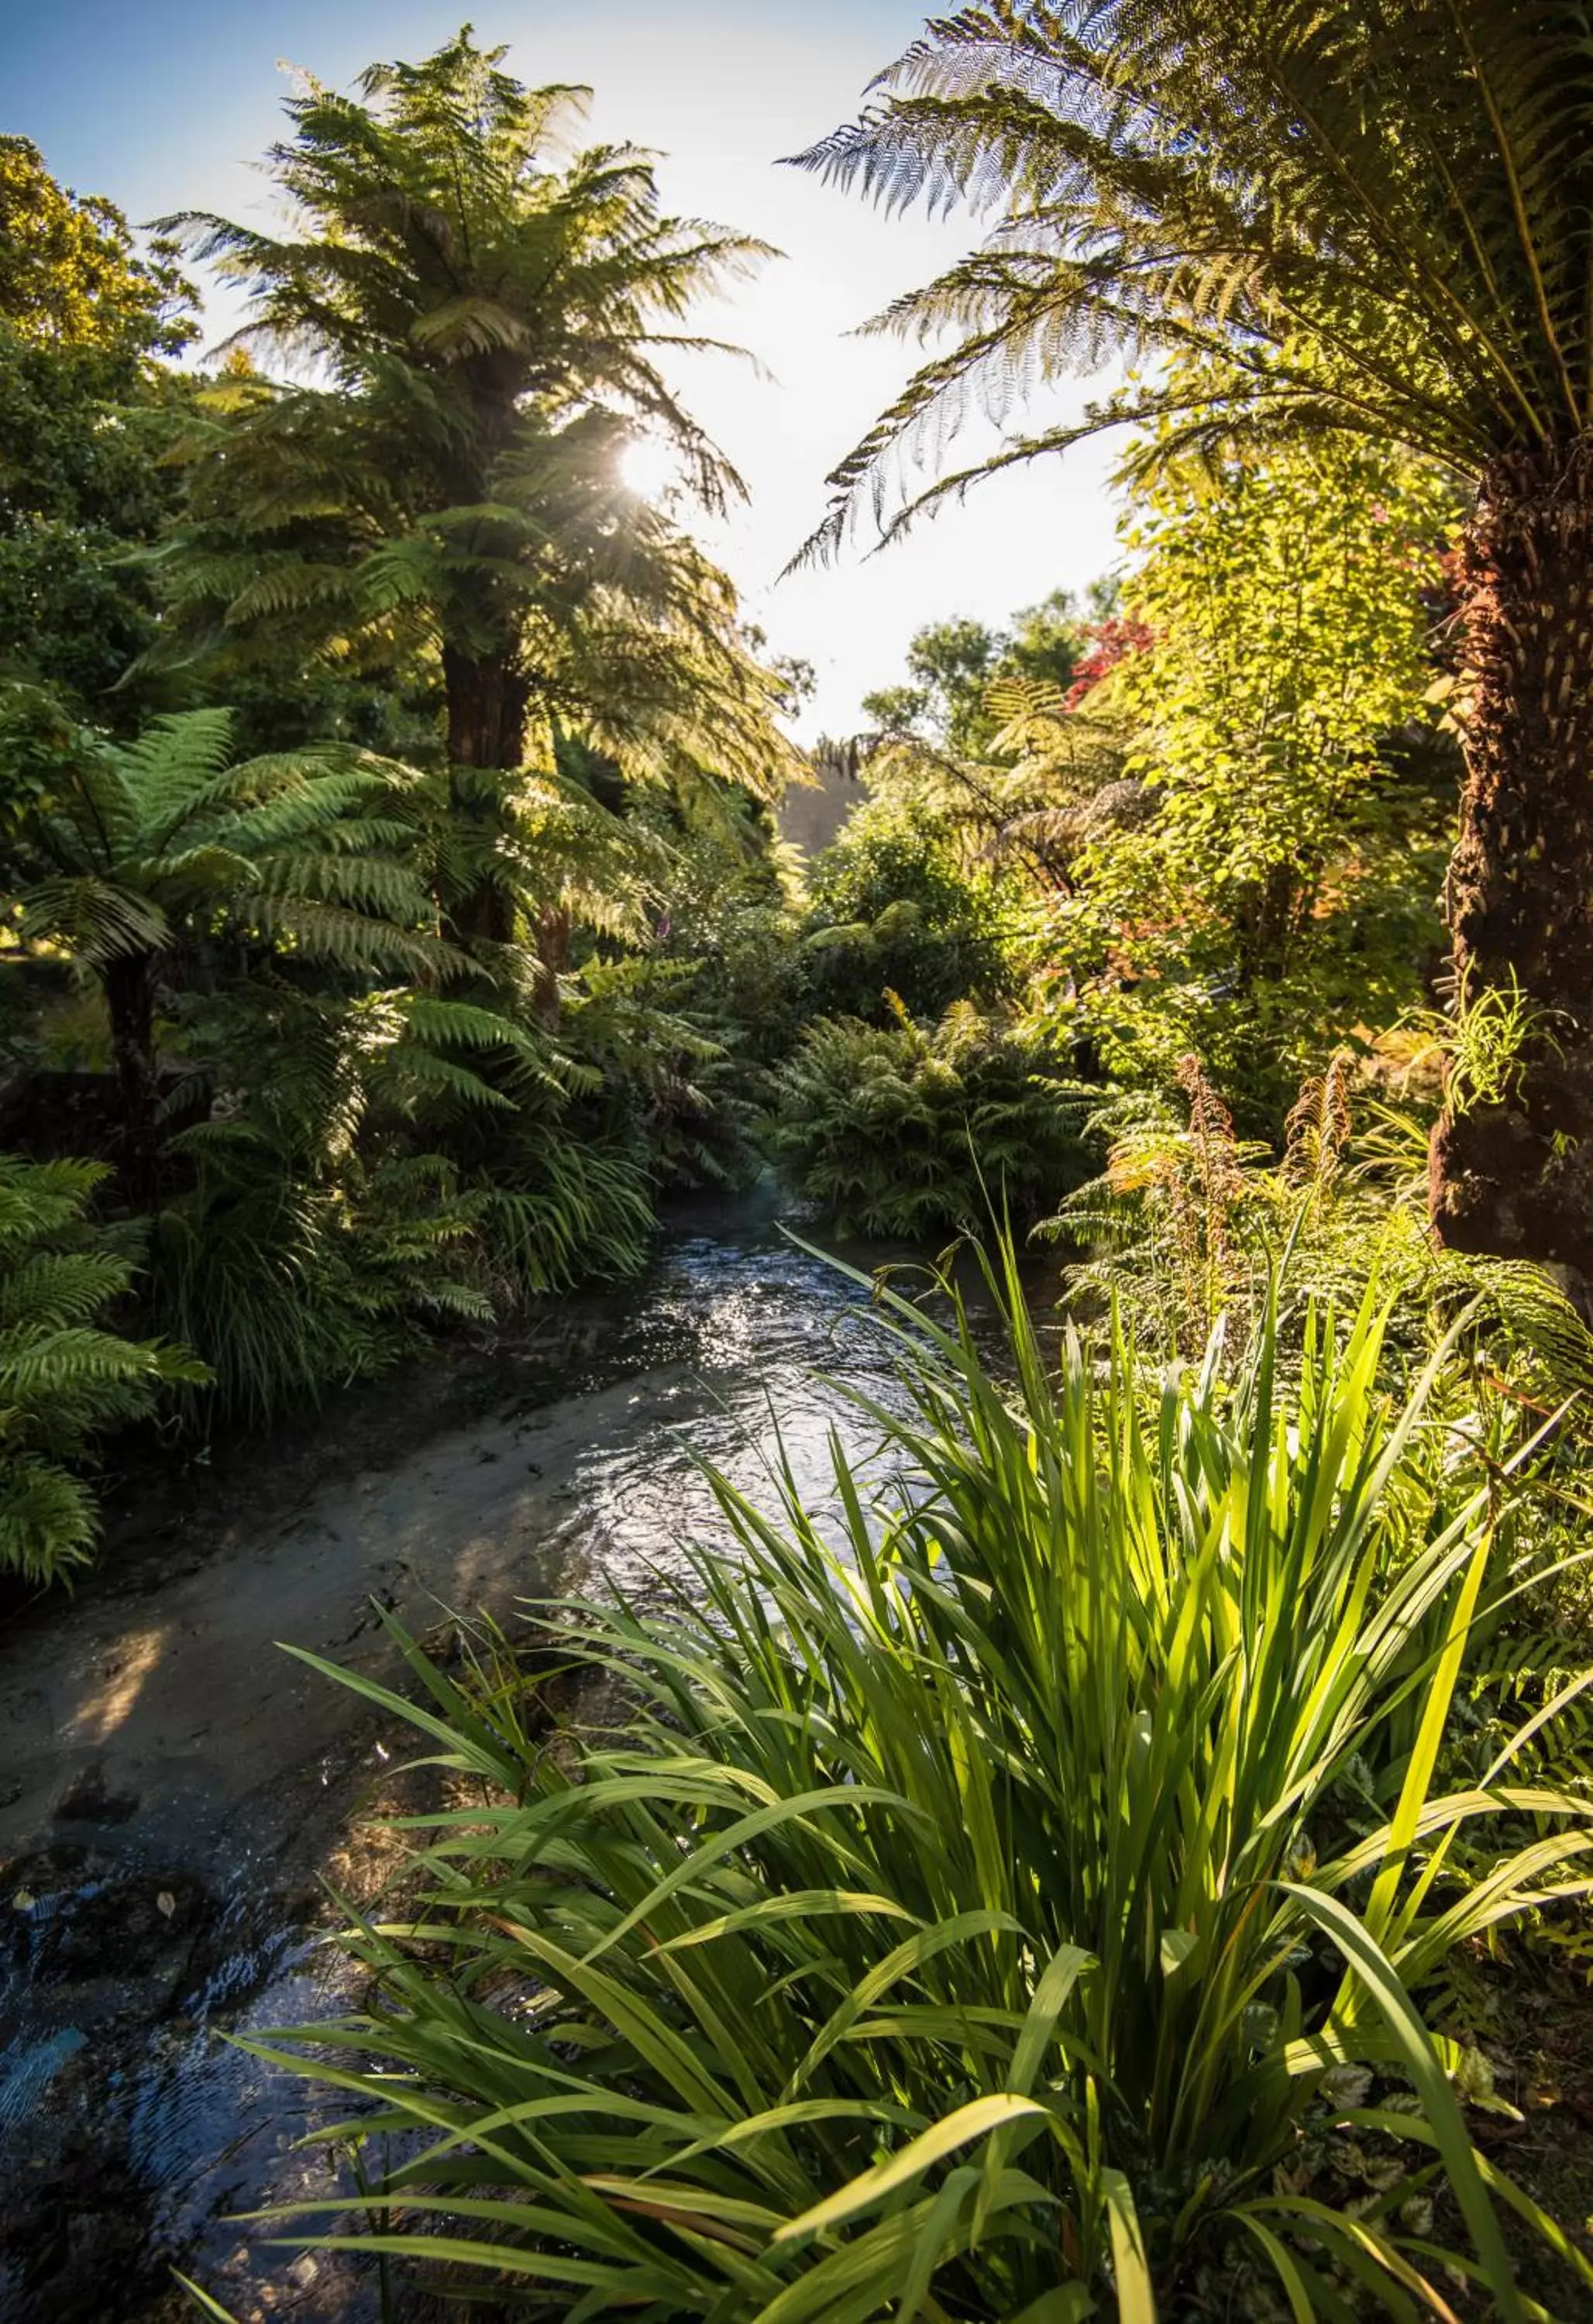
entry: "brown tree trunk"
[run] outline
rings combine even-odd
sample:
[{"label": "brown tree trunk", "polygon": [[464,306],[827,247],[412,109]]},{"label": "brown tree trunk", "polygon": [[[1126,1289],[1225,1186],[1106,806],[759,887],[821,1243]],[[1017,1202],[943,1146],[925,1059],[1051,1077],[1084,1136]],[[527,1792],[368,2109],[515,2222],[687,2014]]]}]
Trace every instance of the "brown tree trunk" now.
[{"label": "brown tree trunk", "polygon": [[1558,1264],[1593,1285],[1593,437],[1567,445],[1501,459],[1486,473],[1463,556],[1464,677],[1471,697],[1460,832],[1448,887],[1458,996],[1469,1009],[1518,987],[1528,1006],[1526,1034],[1496,1102],[1447,1107],[1431,1140],[1431,1213],[1440,1240],[1454,1249]]},{"label": "brown tree trunk", "polygon": [[158,1073],[153,1034],[156,975],[156,958],[147,953],[118,956],[107,964],[104,982],[111,1035],[113,1064],[118,1087],[122,1117],[121,1172],[129,1197],[139,1205],[153,1200],[156,1188]]},{"label": "brown tree trunk", "polygon": [[[447,708],[452,809],[471,827],[472,837],[486,848],[507,825],[505,798],[509,779],[523,765],[528,689],[511,653],[478,658],[445,645],[442,657]],[[513,907],[502,886],[481,878],[447,912],[448,934],[465,946],[477,940],[507,944],[514,935]]]},{"label": "brown tree trunk", "polygon": [[1246,907],[1239,912],[1237,973],[1241,988],[1248,992],[1259,982],[1277,982],[1284,974],[1299,914],[1301,886],[1296,866],[1290,862],[1274,863],[1255,887]]},{"label": "brown tree trunk", "polygon": [[549,906],[538,914],[536,928],[536,946],[539,963],[537,1013],[540,1021],[551,1027],[557,1024],[560,1011],[560,979],[568,964],[572,923],[570,911],[563,907]]}]

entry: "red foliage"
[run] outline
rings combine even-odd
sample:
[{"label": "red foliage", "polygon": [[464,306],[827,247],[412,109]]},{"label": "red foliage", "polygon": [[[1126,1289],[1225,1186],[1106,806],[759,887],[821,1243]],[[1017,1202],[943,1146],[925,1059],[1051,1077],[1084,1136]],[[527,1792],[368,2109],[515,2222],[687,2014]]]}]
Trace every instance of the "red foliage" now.
[{"label": "red foliage", "polygon": [[1148,650],[1154,641],[1153,630],[1142,621],[1114,616],[1088,626],[1089,645],[1078,664],[1065,699],[1065,707],[1072,709],[1127,656]]}]

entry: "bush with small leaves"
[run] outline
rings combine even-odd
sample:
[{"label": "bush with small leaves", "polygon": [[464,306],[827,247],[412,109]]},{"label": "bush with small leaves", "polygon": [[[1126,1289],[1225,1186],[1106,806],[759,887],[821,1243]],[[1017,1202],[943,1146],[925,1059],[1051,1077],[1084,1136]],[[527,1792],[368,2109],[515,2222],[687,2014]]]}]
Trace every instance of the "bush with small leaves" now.
[{"label": "bush with small leaves", "polygon": [[816,1011],[888,1023],[894,1011],[886,994],[895,994],[913,1014],[933,1018],[964,997],[991,1001],[1011,989],[1001,898],[990,875],[964,870],[950,844],[882,798],[862,808],[838,839],[816,860],[810,881],[812,904],[802,950],[810,1004]]}]

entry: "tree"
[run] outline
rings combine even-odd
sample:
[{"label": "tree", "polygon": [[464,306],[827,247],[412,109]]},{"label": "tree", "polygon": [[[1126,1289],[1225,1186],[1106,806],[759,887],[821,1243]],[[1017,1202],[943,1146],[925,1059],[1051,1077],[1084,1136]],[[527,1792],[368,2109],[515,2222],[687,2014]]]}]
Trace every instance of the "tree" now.
[{"label": "tree", "polygon": [[984,689],[999,656],[1003,641],[988,625],[968,617],[955,617],[921,627],[911,641],[906,657],[910,683],[865,696],[863,709],[883,727],[910,729],[926,726],[935,740],[952,752],[968,752],[972,745],[971,730],[981,715]]},{"label": "tree", "polygon": [[463,32],[424,63],[371,67],[349,98],[309,80],[287,106],[294,134],[268,156],[290,222],[280,237],[191,214],[166,223],[250,294],[249,342],[311,359],[331,376],[327,388],[235,376],[196,460],[194,525],[173,561],[178,604],[189,632],[297,631],[310,650],[431,653],[441,667],[456,814],[477,835],[472,872],[449,911],[460,938],[502,944],[513,932],[510,884],[494,867],[514,844],[514,780],[528,763],[554,770],[561,733],[589,726],[605,751],[630,750],[644,766],[706,755],[713,724],[723,771],[772,787],[788,759],[769,721],[780,690],[744,650],[728,586],[671,522],[621,484],[620,454],[644,430],[669,441],[702,498],[716,506],[741,486],[665,384],[659,363],[673,350],[707,345],[678,328],[693,300],[750,267],[764,247],[717,226],[662,213],[651,156],[631,146],[593,146],[559,168],[547,158],[578,119],[586,91],[521,87]]},{"label": "tree", "polygon": [[910,642],[907,656],[909,683],[878,690],[864,698],[863,710],[885,733],[919,733],[959,758],[985,758],[1001,722],[989,709],[987,692],[992,679],[1011,675],[1065,686],[1070,681],[1080,648],[1080,624],[1071,591],[1058,589],[1040,604],[1018,612],[1011,630],[997,631],[969,617],[952,617],[921,628]]},{"label": "tree", "polygon": [[115,691],[155,635],[149,574],[129,561],[129,550],[151,543],[176,507],[178,480],[159,458],[192,384],[159,358],[177,353],[192,334],[189,291],[161,244],[141,257],[122,214],[102,198],[82,198],[56,184],[27,141],[0,137],[0,653],[9,675],[24,676],[67,693],[100,723],[133,726],[145,706],[139,689]]},{"label": "tree", "polygon": [[[1139,494],[1125,538],[1135,562],[1123,585],[1136,643],[1089,692],[1090,709],[1109,708],[1132,736],[1125,771],[1141,781],[1144,818],[1136,828],[1101,832],[1079,858],[1080,920],[1093,920],[1111,964],[1095,1005],[1127,1038],[1111,1062],[1132,1070],[1199,1048],[1242,1109],[1244,1129],[1276,1135],[1301,1074],[1359,1028],[1384,1028],[1415,1001],[1442,939],[1436,909],[1453,775],[1452,749],[1437,733],[1429,608],[1440,597],[1451,496],[1430,466],[1350,439],[1328,438],[1168,469]],[[1125,977],[1139,988],[1119,1001],[1110,996]]]},{"label": "tree", "polygon": [[[1434,1137],[1433,1213],[1450,1244],[1593,1268],[1593,633],[1585,602],[1593,533],[1593,70],[1584,12],[1562,0],[994,0],[940,22],[884,77],[884,100],[799,158],[804,166],[893,203],[966,201],[998,212],[985,246],[880,318],[893,331],[956,330],[835,474],[836,498],[817,545],[833,541],[894,459],[932,443],[978,395],[1010,408],[1024,384],[1118,354],[1152,358],[1119,394],[1065,421],[1012,436],[993,457],[904,498],[887,530],[991,470],[1024,463],[1125,419],[1170,420],[1158,450],[1336,431],[1401,442],[1462,479],[1473,497],[1461,565],[1467,777],[1449,897],[1458,1002],[1520,991],[1528,1010],[1518,1066],[1496,1103],[1449,1106]],[[1167,372],[1156,358],[1171,352],[1204,360]]]},{"label": "tree", "polygon": [[404,772],[339,746],[231,763],[231,720],[225,711],[199,711],[162,718],[131,745],[73,725],[46,704],[23,699],[0,738],[0,770],[45,769],[22,819],[14,859],[21,875],[13,899],[22,939],[62,944],[105,992],[123,1119],[125,1176],[139,1200],[153,1192],[160,1097],[155,1022],[162,982],[179,973],[181,954],[227,918],[265,943],[285,940],[301,955],[347,969],[387,965],[425,974],[449,962],[431,929],[427,892],[394,851],[411,835],[391,805]]},{"label": "tree", "polygon": [[125,683],[134,663],[154,644],[158,626],[150,571],[134,555],[153,544],[178,505],[178,479],[160,458],[193,390],[181,376],[129,351],[31,339],[0,326],[0,673],[47,686],[101,724],[129,729],[149,712],[151,686]]},{"label": "tree", "polygon": [[177,355],[193,336],[190,290],[173,265],[171,245],[158,241],[141,257],[123,213],[103,197],[80,197],[51,178],[39,150],[24,138],[0,135],[0,323],[30,342]]}]

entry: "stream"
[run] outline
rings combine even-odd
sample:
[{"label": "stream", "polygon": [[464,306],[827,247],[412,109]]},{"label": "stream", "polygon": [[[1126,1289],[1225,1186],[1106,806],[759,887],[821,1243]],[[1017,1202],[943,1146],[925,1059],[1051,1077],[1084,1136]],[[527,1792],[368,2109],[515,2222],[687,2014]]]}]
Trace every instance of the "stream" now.
[{"label": "stream", "polygon": [[245,2324],[278,2315],[361,2324],[382,2314],[375,2278],[347,2257],[264,2250],[237,2213],[338,2185],[320,2151],[295,2143],[347,2107],[221,2038],[331,2015],[354,2002],[353,1973],[325,1943],[329,1889],[368,1894],[380,1874],[357,1812],[407,1747],[359,1700],[275,1649],[282,1639],[384,1678],[395,1663],[372,1600],[424,1637],[481,1608],[513,1623],[517,1600],[543,1594],[637,1591],[721,1525],[696,1461],[707,1457],[766,1501],[776,1441],[813,1499],[826,1498],[829,1430],[859,1447],[868,1433],[841,1384],[894,1396],[887,1346],[866,1321],[866,1289],[791,1240],[768,1189],[675,1216],[644,1278],[623,1291],[546,1302],[523,1330],[450,1349],[387,1382],[338,1397],[317,1422],[199,1461],[176,1448],[124,1484],[99,1571],[76,1592],[37,1601],[0,1629],[0,2314],[14,2324],[159,2324],[191,2314],[171,2285],[173,2264],[199,2278]]}]

